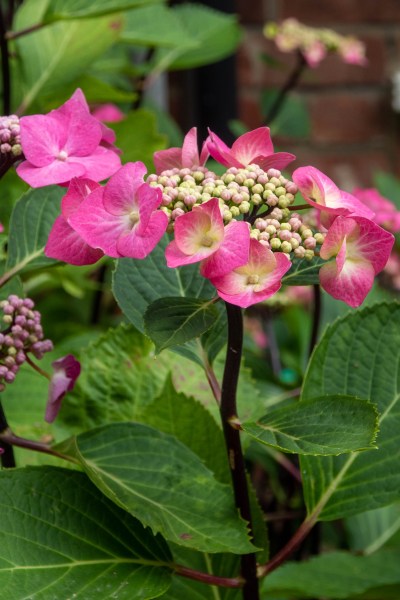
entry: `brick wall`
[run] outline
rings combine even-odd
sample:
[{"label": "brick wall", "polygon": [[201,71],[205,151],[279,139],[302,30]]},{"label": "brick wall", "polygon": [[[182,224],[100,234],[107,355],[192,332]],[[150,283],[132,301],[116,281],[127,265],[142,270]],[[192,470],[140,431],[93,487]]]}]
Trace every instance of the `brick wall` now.
[{"label": "brick wall", "polygon": [[[325,172],[344,187],[350,189],[355,185],[371,186],[373,171],[380,169],[400,175],[400,116],[391,109],[391,74],[400,67],[400,0],[237,0],[236,5],[245,33],[237,58],[239,118],[252,128],[259,126],[262,122],[259,99],[263,89],[275,89],[284,83],[296,61],[295,55],[283,54],[276,50],[272,41],[266,40],[262,34],[262,25],[269,20],[279,20],[291,16],[308,25],[335,29],[339,33],[356,35],[367,44],[368,67],[345,65],[338,56],[328,56],[317,69],[307,69],[295,93],[305,101],[310,116],[311,130],[308,139],[299,139],[289,135],[274,139],[274,144],[283,150],[294,152],[298,158],[295,167],[312,164]],[[281,69],[273,68],[259,58],[264,52],[284,63]]]}]

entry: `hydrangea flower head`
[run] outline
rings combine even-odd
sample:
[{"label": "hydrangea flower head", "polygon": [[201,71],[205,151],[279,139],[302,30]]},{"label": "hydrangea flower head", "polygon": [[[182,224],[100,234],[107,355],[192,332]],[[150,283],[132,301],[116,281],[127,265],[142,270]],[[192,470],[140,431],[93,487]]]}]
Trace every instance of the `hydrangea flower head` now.
[{"label": "hydrangea flower head", "polygon": [[233,144],[231,149],[214,133],[210,131],[210,140],[207,145],[210,155],[218,162],[228,167],[234,167],[241,168],[253,164],[259,165],[265,172],[272,167],[280,170],[284,168],[296,158],[293,154],[282,152],[274,153],[274,150],[270,134],[270,129],[267,127],[261,127],[241,135]]},{"label": "hydrangea flower head", "polygon": [[55,184],[65,184],[75,177],[83,177],[98,181],[108,178],[120,167],[120,160],[116,152],[106,146],[112,144],[114,140],[113,133],[91,115],[82,91],[78,89],[73,96],[64,104],[46,115],[33,115],[20,118],[20,133],[22,150],[26,160],[17,167],[17,174],[32,187],[39,187]]}]

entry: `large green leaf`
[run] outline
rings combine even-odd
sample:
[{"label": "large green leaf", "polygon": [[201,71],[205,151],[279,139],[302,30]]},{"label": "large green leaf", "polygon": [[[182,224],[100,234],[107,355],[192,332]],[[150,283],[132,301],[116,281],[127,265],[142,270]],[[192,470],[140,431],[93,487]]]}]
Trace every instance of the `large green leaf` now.
[{"label": "large green leaf", "polygon": [[[215,290],[208,280],[200,275],[198,265],[196,264],[174,269],[167,268],[164,254],[165,248],[169,241],[165,235],[150,255],[143,260],[121,259],[117,261],[113,277],[113,293],[119,305],[127,318],[139,331],[144,332],[143,317],[149,305],[159,299],[169,296],[189,297],[210,300],[215,294]],[[220,315],[215,324],[216,327],[211,329],[206,335],[204,342],[205,349],[211,353],[211,360],[223,345],[225,337],[222,333],[225,316]],[[190,342],[179,350],[191,359],[201,363],[199,356],[198,346]]]},{"label": "large green leaf", "polygon": [[370,556],[356,556],[343,552],[333,552],[319,556],[303,563],[288,563],[266,577],[262,585],[262,589],[267,598],[276,595],[288,596],[292,599],[297,598],[305,599],[312,598],[328,598],[337,600],[352,597],[379,586],[400,584],[400,550],[382,551]]},{"label": "large green leaf", "polygon": [[145,331],[155,344],[157,354],[158,353],[169,347],[183,344],[195,338],[199,337],[211,327],[218,317],[218,313],[216,308],[213,303],[215,301],[200,300],[196,298],[164,297],[150,304],[145,313],[144,317]]},{"label": "large green leaf", "polygon": [[[57,93],[60,87],[71,82],[76,78],[85,73],[92,62],[101,55],[117,40],[122,23],[121,18],[114,16],[55,23],[28,35],[21,36],[15,42],[18,59],[15,77],[18,85],[20,106],[20,111],[24,113],[39,95],[48,96],[53,93]],[[19,30],[37,24],[44,17],[48,2],[41,0],[31,0],[23,3],[16,16],[15,23],[15,29]],[[64,2],[64,6],[70,5]]]},{"label": "large green leaf", "polygon": [[155,151],[165,148],[167,141],[166,136],[157,132],[157,123],[155,115],[149,109],[138,109],[129,113],[122,121],[110,124],[116,134],[117,140],[116,145],[123,151],[122,158],[124,163],[129,162],[141,161],[145,163],[149,170],[153,171],[153,155]]},{"label": "large green leaf", "polygon": [[24,269],[40,267],[56,263],[53,259],[45,257],[43,252],[53,223],[60,210],[60,201],[65,192],[62,188],[55,186],[49,186],[43,189],[30,190],[23,195],[16,204],[11,217],[8,247],[8,255],[5,270],[17,273]]},{"label": "large green leaf", "polygon": [[155,60],[156,64],[169,64],[169,68],[176,69],[184,69],[197,67],[221,60],[234,52],[240,40],[240,30],[235,16],[217,11],[208,7],[197,4],[191,4],[187,3],[173,8],[186,33],[196,45],[193,49],[187,48],[169,50],[159,48],[156,53]]},{"label": "large green leaf", "polygon": [[68,453],[77,458],[89,476],[102,492],[149,527],[156,533],[160,532],[167,539],[180,545],[206,552],[232,552],[236,554],[253,552],[257,549],[249,542],[245,522],[240,519],[234,505],[230,486],[219,483],[196,455],[174,437],[138,423],[122,423],[105,426],[80,435],[58,446],[63,453]]},{"label": "large green leaf", "polygon": [[163,2],[163,0],[68,0],[66,3],[65,0],[50,0],[43,19],[45,22],[49,22],[62,19],[75,19],[99,16],[131,9],[138,6]]},{"label": "large green leaf", "polygon": [[69,427],[76,431],[82,431],[99,425],[126,420],[137,420],[143,411],[161,392],[169,369],[167,360],[155,359],[151,342],[132,327],[122,324],[108,331],[81,353],[80,361],[82,369],[74,390],[65,397],[59,418]]},{"label": "large green leaf", "polygon": [[[271,125],[271,134],[294,138],[308,138],[310,134],[311,128],[310,118],[306,103],[302,97],[298,96],[287,96],[279,112]],[[266,117],[280,92],[277,90],[266,90],[262,92],[261,102],[262,114]]]},{"label": "large green leaf", "polygon": [[286,285],[311,285],[319,283],[319,271],[322,265],[326,262],[318,257],[314,257],[311,261],[306,259],[294,259],[292,262],[292,266],[287,274],[282,278],[282,283]]},{"label": "large green leaf", "polygon": [[365,554],[370,554],[377,551],[380,548],[400,529],[400,503],[392,505],[355,515],[345,520],[345,526],[349,534],[349,544],[351,549],[357,551],[361,551]]},{"label": "large green leaf", "polygon": [[83,473],[49,467],[31,468],[21,470],[1,471],[0,476],[1,513],[0,528],[0,584],[3,597],[18,600],[33,598],[37,600],[54,600],[58,598],[78,598],[90,600],[119,598],[133,600],[157,598],[167,590],[170,584],[171,574],[166,564],[172,561],[168,548],[160,536],[155,537],[130,515],[116,506],[97,490]]},{"label": "large green leaf", "polygon": [[324,520],[334,519],[377,508],[399,501],[400,497],[400,407],[399,379],[400,343],[400,305],[395,302],[390,304],[380,304],[350,313],[329,327],[313,354],[304,383],[302,398],[307,399],[325,395],[342,394],[355,395],[369,400],[376,404],[380,414],[379,425],[380,429],[377,440],[378,450],[366,453],[353,453],[345,457],[301,457],[305,496],[308,512]]},{"label": "large green leaf", "polygon": [[217,479],[223,483],[230,483],[230,478],[225,445],[221,429],[207,410],[196,400],[176,391],[171,379],[169,377],[162,391],[157,399],[147,407],[142,416],[141,421],[161,431],[173,435],[200,457],[208,468],[213,471]]},{"label": "large green leaf", "polygon": [[354,397],[338,395],[332,395],[299,402],[286,407],[275,409],[256,422],[250,422],[242,423],[243,430],[259,442],[286,452],[307,455],[337,455],[354,451],[375,448],[374,444],[377,430],[377,411],[373,405],[363,400]]},{"label": "large green leaf", "polygon": [[[170,47],[180,49],[188,47],[197,47],[197,42],[191,37],[189,32],[185,28],[182,21],[179,17],[175,10],[162,5],[154,5],[140,8],[136,10],[127,12],[125,20],[124,29],[121,35],[121,41],[128,42],[137,45]],[[155,22],[157,22],[157,27],[153,27]]]}]

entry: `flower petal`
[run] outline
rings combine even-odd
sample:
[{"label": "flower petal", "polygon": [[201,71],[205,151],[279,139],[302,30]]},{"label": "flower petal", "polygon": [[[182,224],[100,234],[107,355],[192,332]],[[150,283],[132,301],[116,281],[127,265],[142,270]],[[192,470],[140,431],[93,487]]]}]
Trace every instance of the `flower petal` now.
[{"label": "flower petal", "polygon": [[233,144],[231,150],[232,155],[244,166],[252,164],[255,157],[263,156],[264,157],[273,154],[274,150],[270,134],[270,130],[269,127],[261,127],[241,135]]},{"label": "flower petal", "polygon": [[103,203],[106,210],[113,215],[120,215],[127,214],[132,210],[138,208],[136,197],[136,193],[139,187],[143,185],[144,179],[147,169],[145,165],[141,162],[136,162],[126,164],[117,171],[110,179],[104,189]]},{"label": "flower petal", "polygon": [[67,123],[59,123],[58,120],[49,115],[33,115],[20,118],[20,127],[21,143],[26,160],[34,167],[41,167],[46,166],[52,163],[66,143],[68,135]]},{"label": "flower petal", "polygon": [[121,256],[142,259],[149,255],[158,243],[164,234],[168,225],[168,217],[163,211],[154,211],[151,215],[146,228],[141,235],[138,234],[138,228],[134,228],[130,233],[123,232],[117,242],[117,250]]},{"label": "flower petal", "polygon": [[21,163],[16,170],[20,178],[30,185],[32,188],[36,188],[56,184],[62,184],[69,181],[75,177],[86,175],[86,169],[82,164],[69,161],[62,161],[54,159],[54,161],[43,167],[38,167],[27,161]]},{"label": "flower petal", "polygon": [[50,232],[44,251],[45,255],[52,258],[66,262],[70,264],[79,266],[92,264],[98,261],[104,255],[101,250],[90,247],[80,236],[75,230],[74,231],[61,214],[56,220]]},{"label": "flower petal", "polygon": [[89,179],[79,178],[73,178],[70,182],[66,195],[62,198],[61,209],[62,214],[66,220],[70,215],[74,213],[84,199],[95,189],[101,187],[98,183]]},{"label": "flower petal", "polygon": [[55,361],[51,364],[54,370],[53,376],[50,382],[48,398],[45,415],[45,420],[51,424],[57,416],[61,406],[61,402],[66,393],[74,388],[75,383],[80,374],[81,368],[79,361],[76,360],[74,356],[70,354]]},{"label": "flower petal", "polygon": [[226,226],[224,230],[224,237],[222,242],[218,249],[211,256],[204,260],[201,266],[201,274],[205,277],[209,278],[223,275],[242,265],[246,264],[249,260],[250,240],[249,227],[247,223],[242,222],[233,222]]}]

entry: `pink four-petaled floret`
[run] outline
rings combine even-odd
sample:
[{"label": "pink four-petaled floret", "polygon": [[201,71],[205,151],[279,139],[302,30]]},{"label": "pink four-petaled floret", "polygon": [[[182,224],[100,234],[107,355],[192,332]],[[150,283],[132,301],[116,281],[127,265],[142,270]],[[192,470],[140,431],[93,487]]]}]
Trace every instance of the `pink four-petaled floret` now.
[{"label": "pink four-petaled floret", "polygon": [[269,168],[283,169],[296,158],[293,154],[282,152],[274,153],[274,148],[271,139],[269,127],[261,127],[244,134],[237,139],[230,148],[214,133],[210,131],[210,140],[207,145],[210,154],[213,158],[224,166],[231,167],[244,168],[251,164],[256,164],[266,172]]},{"label": "pink four-petaled floret", "polygon": [[254,239],[250,239],[250,253],[248,262],[244,265],[236,268],[224,275],[210,277],[210,281],[216,288],[219,296],[226,301],[232,304],[245,308],[269,298],[279,290],[282,284],[281,280],[283,276],[291,267],[291,262],[287,256],[283,253],[278,252],[274,253]]},{"label": "pink four-petaled floret", "polygon": [[389,257],[394,241],[394,236],[368,219],[361,217],[348,217],[338,216],[330,228],[320,251],[320,257],[327,261],[335,256],[335,260],[323,265],[319,273],[321,285],[325,291],[335,298],[343,301],[354,308],[361,304],[372,287],[375,276],[384,268]]},{"label": "pink four-petaled floret", "polygon": [[191,169],[196,167],[203,166],[209,157],[209,152],[207,146],[208,138],[204,143],[199,156],[197,137],[197,128],[193,126],[186,135],[183,142],[182,148],[175,147],[155,152],[153,158],[156,169],[156,173],[159,174],[165,170],[176,168],[187,168]]},{"label": "pink four-petaled floret", "polygon": [[60,107],[45,115],[33,115],[20,118],[21,144],[25,160],[17,168],[17,174],[33,188],[54,184],[65,184],[75,177],[83,177],[98,181],[104,180],[112,175],[121,165],[120,160],[112,145],[115,138],[112,131],[91,115],[82,91],[78,89],[70,99]]},{"label": "pink four-petaled floret", "polygon": [[193,207],[192,211],[180,216],[176,219],[174,228],[175,238],[167,247],[165,253],[168,267],[176,267],[202,261],[201,270],[202,274],[207,277],[228,272],[237,266],[244,264],[248,261],[250,237],[248,223],[232,221],[229,225],[224,226],[218,199],[214,198],[201,205]]},{"label": "pink four-petaled floret", "polygon": [[158,209],[162,201],[162,196],[159,188],[151,187],[143,181],[146,170],[145,164],[139,162],[125,164],[109,181],[105,186],[94,190],[80,205],[69,220],[72,227],[92,248],[99,248],[107,255],[114,258],[127,257],[143,259],[153,250],[165,232],[168,224],[168,218],[164,212]]}]

